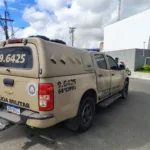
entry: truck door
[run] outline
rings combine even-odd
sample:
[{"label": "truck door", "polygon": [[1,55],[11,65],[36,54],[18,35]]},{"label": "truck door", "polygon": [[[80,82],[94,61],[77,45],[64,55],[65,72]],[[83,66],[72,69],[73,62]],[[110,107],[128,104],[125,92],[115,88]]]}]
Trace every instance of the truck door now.
[{"label": "truck door", "polygon": [[121,77],[123,77],[121,71],[119,69],[118,65],[114,59],[110,56],[107,55],[108,61],[110,68],[111,73],[110,71],[111,77],[111,94],[115,94],[116,93],[121,89],[122,81],[123,78]]},{"label": "truck door", "polygon": [[103,54],[96,53],[95,52],[93,56],[94,58],[94,64],[96,71],[97,80],[97,84],[98,94],[101,99],[102,99],[109,96],[110,90],[110,70],[109,70],[107,65],[106,60]]}]

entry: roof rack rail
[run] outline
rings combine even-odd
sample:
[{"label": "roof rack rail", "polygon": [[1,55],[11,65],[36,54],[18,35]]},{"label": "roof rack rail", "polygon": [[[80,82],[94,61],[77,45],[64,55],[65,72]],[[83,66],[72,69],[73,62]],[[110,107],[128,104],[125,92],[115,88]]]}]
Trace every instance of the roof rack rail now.
[{"label": "roof rack rail", "polygon": [[88,48],[85,50],[90,51],[94,51],[92,52],[96,51],[94,52],[100,52],[100,48]]},{"label": "roof rack rail", "polygon": [[48,37],[40,35],[31,35],[33,36],[29,36],[29,38],[35,37],[43,39],[47,41],[49,41],[57,43],[66,45],[66,42],[63,41],[58,39],[49,39]]},{"label": "roof rack rail", "polygon": [[31,35],[33,36],[29,36],[29,38],[32,37],[30,38],[35,37],[40,38],[45,40],[50,41],[50,39],[48,37],[40,35]]},{"label": "roof rack rail", "polygon": [[66,42],[63,41],[58,39],[53,39],[49,41],[58,43],[62,44],[65,44],[66,46]]}]

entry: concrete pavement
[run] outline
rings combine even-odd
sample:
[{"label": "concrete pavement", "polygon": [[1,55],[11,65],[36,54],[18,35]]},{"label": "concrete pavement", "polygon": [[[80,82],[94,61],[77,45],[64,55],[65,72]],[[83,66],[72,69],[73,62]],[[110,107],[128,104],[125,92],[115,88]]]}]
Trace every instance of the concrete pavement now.
[{"label": "concrete pavement", "polygon": [[150,118],[149,120],[150,112],[150,94],[149,89],[150,85],[150,81],[143,80],[131,79],[130,82],[129,92],[129,96],[127,100],[121,99],[117,101],[111,106],[106,109],[100,109],[96,114],[94,123],[91,129],[85,133],[79,134],[72,132],[61,125],[62,124],[46,129],[31,129],[24,126],[20,126],[16,125],[4,131],[0,132],[0,150],[20,150],[24,149],[29,150],[150,150]]},{"label": "concrete pavement", "polygon": [[149,80],[150,80],[150,73],[143,73],[137,72],[132,72],[130,77],[129,75],[130,78],[136,79]]}]

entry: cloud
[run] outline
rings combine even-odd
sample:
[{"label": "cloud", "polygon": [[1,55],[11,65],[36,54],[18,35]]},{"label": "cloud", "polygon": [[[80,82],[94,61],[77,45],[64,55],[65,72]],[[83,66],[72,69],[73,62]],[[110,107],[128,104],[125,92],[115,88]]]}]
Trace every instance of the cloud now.
[{"label": "cloud", "polygon": [[54,10],[52,11],[58,10],[66,6],[67,6],[68,2],[67,0],[44,0],[44,3],[43,0],[36,0],[37,6],[41,9],[46,10],[44,9],[50,10]]},{"label": "cloud", "polygon": [[4,5],[3,1],[0,0],[0,7],[4,6]]},{"label": "cloud", "polygon": [[[24,10],[24,14],[23,16],[24,20],[28,22],[31,26],[27,28],[23,34],[23,36],[28,36],[34,33],[35,34],[40,34],[45,35],[51,38],[57,38],[65,40],[70,46],[71,42],[69,32],[69,28],[70,26],[74,26],[77,28],[75,32],[75,46],[80,47],[99,47],[99,42],[104,39],[103,38],[103,27],[108,24],[114,22],[115,18],[116,20],[116,15],[112,15],[112,14],[116,14],[116,7],[114,7],[114,5],[109,4],[109,9],[103,12],[104,8],[102,7],[108,7],[107,3],[103,0],[102,0],[95,5],[92,0],[87,0],[89,1],[88,5],[86,0],[80,1],[74,0],[70,1],[62,0],[57,0],[53,1],[45,0],[43,4],[43,0],[36,0],[36,6],[31,7]],[[70,6],[72,7],[67,8],[68,4],[72,5]],[[53,11],[53,14],[49,13]],[[97,11],[100,10],[102,11]]]},{"label": "cloud", "polygon": [[[72,26],[76,27],[75,36],[75,46],[80,47],[88,48],[93,47],[99,47],[100,40],[103,40],[103,33],[104,27],[108,25],[117,21],[118,0],[98,0],[100,1],[92,0],[35,0],[36,4],[34,6],[26,7],[23,14],[23,19],[30,24],[30,26],[19,32],[15,35],[25,37],[30,35],[39,34],[47,36],[50,38],[58,38],[64,40],[69,45],[71,45],[71,41],[69,33],[69,27]],[[142,11],[150,7],[150,0],[122,0],[121,13],[121,20],[134,14]],[[70,6],[68,9],[68,5]]]},{"label": "cloud", "polygon": [[51,19],[49,14],[45,12],[42,12],[38,11],[33,7],[31,8],[27,8],[25,9],[23,18],[28,22],[29,22],[31,27],[37,29],[47,28],[49,26],[47,26],[50,22]]},{"label": "cloud", "polygon": [[147,9],[150,9],[150,0],[122,0],[121,13],[121,17],[122,19],[136,14],[137,13],[144,11]]},{"label": "cloud", "polygon": [[0,29],[0,41],[4,39],[5,38],[4,33],[2,29]]}]

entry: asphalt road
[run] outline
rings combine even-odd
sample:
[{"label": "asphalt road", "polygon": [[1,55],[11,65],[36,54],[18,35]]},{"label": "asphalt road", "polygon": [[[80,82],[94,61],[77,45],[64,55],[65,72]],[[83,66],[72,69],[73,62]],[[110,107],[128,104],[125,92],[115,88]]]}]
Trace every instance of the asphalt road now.
[{"label": "asphalt road", "polygon": [[95,121],[91,129],[85,133],[80,134],[74,133],[65,128],[61,124],[51,128],[42,130],[32,130],[24,126],[18,126],[16,125],[11,127],[4,131],[0,131],[0,150],[19,150],[23,149],[32,150],[49,150],[53,149],[64,150],[121,150],[150,150],[150,122],[149,118],[150,114],[150,81],[138,80],[131,80],[130,87],[129,96],[127,100],[120,99],[111,106],[98,112],[95,117]]}]

